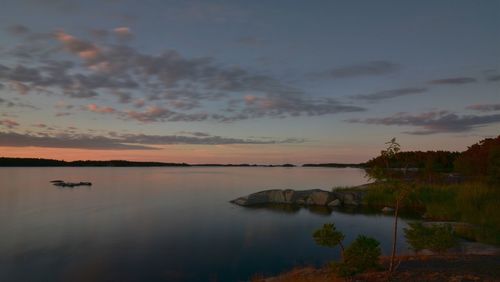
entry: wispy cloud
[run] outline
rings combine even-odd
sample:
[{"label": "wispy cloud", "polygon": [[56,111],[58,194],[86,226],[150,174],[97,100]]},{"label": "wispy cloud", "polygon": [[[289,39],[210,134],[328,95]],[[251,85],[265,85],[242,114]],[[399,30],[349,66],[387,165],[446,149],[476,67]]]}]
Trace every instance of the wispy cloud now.
[{"label": "wispy cloud", "polygon": [[466,107],[466,109],[478,111],[483,112],[500,111],[500,104],[474,104],[476,105],[471,105]]},{"label": "wispy cloud", "polygon": [[17,122],[11,119],[3,119],[1,120],[0,121],[0,125],[10,129],[12,129],[19,126],[20,124]]},{"label": "wispy cloud", "polygon": [[439,85],[460,85],[473,83],[477,82],[477,79],[470,77],[454,77],[452,78],[448,78],[433,80],[429,81],[430,84]]},{"label": "wispy cloud", "polygon": [[[101,45],[78,38],[59,29],[50,40],[56,39],[61,48],[81,61],[81,66],[70,61],[43,58],[31,66],[17,65],[13,66],[0,65],[0,81],[6,81],[13,85],[20,94],[28,94],[34,90],[76,98],[86,99],[108,94],[116,96],[120,102],[125,104],[135,101],[141,101],[138,107],[150,106],[143,111],[135,110],[101,109],[96,106],[86,109],[98,113],[114,113],[123,118],[137,120],[143,122],[166,121],[192,121],[215,120],[224,122],[263,117],[283,118],[290,116],[318,116],[349,112],[364,111],[362,107],[345,104],[330,98],[320,97],[309,97],[302,89],[286,84],[272,76],[254,72],[237,66],[229,67],[217,64],[212,57],[186,58],[173,49],[156,55],[146,54],[125,45]],[[383,60],[332,71],[337,76],[370,75],[389,72],[398,67],[394,64]],[[221,108],[215,109],[203,110],[206,105],[217,101]],[[257,98],[251,104],[243,98],[250,93]],[[112,32],[126,34],[131,31],[123,27]],[[136,93],[144,93],[139,98]],[[235,105],[239,107],[226,110]]]},{"label": "wispy cloud", "polygon": [[387,90],[380,91],[372,93],[366,94],[362,94],[353,96],[354,99],[363,100],[371,102],[377,102],[382,100],[391,99],[397,97],[411,95],[419,94],[423,93],[427,91],[427,88],[421,88],[411,87],[409,88],[402,88]]},{"label": "wispy cloud", "polygon": [[366,110],[365,108],[357,106],[345,104],[331,98],[313,99],[306,99],[300,95],[282,94],[278,94],[276,95],[262,97],[250,95],[245,96],[245,105],[239,117],[234,117],[237,119],[255,118],[268,116],[272,117],[281,118],[288,116],[320,116],[330,114],[334,114],[352,112],[361,112]]},{"label": "wispy cloud", "polygon": [[121,41],[133,39],[134,35],[129,27],[118,27],[112,30],[117,39]]},{"label": "wispy cloud", "polygon": [[407,131],[404,133],[421,135],[425,134],[465,132],[483,126],[500,122],[500,114],[484,115],[460,115],[446,111],[435,111],[418,114],[416,115],[404,112],[398,113],[392,116],[380,118],[352,119],[345,120],[348,122],[357,123],[387,125],[410,126],[416,127],[421,129],[414,131]]},{"label": "wispy cloud", "polygon": [[492,82],[500,81],[500,75],[491,75],[487,77],[486,80]]},{"label": "wispy cloud", "polygon": [[30,33],[30,29],[27,27],[23,25],[17,24],[13,25],[11,25],[6,28],[6,30],[9,34],[17,36],[20,35],[26,35]]},{"label": "wispy cloud", "polygon": [[177,145],[181,144],[202,145],[216,145],[249,144],[261,145],[270,144],[295,143],[302,143],[307,141],[303,139],[290,138],[282,140],[271,140],[223,137],[206,134],[201,136],[194,135],[190,136],[178,135],[156,135],[134,134],[113,134],[108,136],[84,134],[69,134],[65,133],[61,134],[33,133],[29,133],[23,134],[11,132],[4,133],[0,132],[0,146],[19,147],[33,146],[38,147],[63,148],[72,148],[102,150],[158,150],[160,145]]},{"label": "wispy cloud", "polygon": [[8,108],[12,108],[17,107],[21,108],[38,109],[38,108],[30,104],[23,102],[22,102],[0,98],[0,106],[3,106]]},{"label": "wispy cloud", "polygon": [[93,103],[86,106],[85,109],[92,112],[106,114],[115,113],[116,111],[117,110],[113,108],[108,106],[99,106]]}]

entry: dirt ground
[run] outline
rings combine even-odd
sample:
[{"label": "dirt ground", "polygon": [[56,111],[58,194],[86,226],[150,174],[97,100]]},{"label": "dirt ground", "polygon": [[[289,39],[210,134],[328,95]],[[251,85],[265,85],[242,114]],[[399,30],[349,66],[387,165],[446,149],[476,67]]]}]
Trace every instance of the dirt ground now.
[{"label": "dirt ground", "polygon": [[[393,276],[389,277],[387,273],[383,271],[366,273],[355,277],[350,281],[367,281],[373,282],[392,281],[402,281],[406,282],[415,281],[451,281],[455,282],[476,281],[500,281],[500,255],[472,255],[460,256],[457,255],[453,256],[419,256],[401,257],[397,270]],[[256,277],[251,281],[256,282],[296,282],[349,281],[343,278],[338,277],[327,267],[318,269],[311,267],[298,268],[278,276],[265,278],[261,277]],[[382,265],[387,265],[387,259],[383,259]]]}]

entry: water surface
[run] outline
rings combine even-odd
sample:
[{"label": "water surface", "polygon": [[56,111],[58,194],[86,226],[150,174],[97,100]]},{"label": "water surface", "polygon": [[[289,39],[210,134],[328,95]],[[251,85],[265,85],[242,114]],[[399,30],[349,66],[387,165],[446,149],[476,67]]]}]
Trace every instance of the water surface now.
[{"label": "water surface", "polygon": [[[345,233],[347,244],[360,234],[370,235],[381,241],[385,253],[389,252],[392,218],[382,215],[352,214],[338,211],[328,212],[302,209],[290,212],[279,210],[242,208],[229,203],[231,199],[261,190],[275,188],[307,189],[318,188],[327,190],[334,186],[346,186],[366,183],[363,171],[357,169],[313,168],[200,167],[196,168],[0,168],[0,281],[245,281],[257,273],[268,275],[279,273],[295,266],[308,264],[321,265],[328,261],[339,257],[338,250],[315,246],[311,236],[313,230],[328,222],[335,222],[338,228]],[[62,189],[51,185],[49,181],[56,179],[71,181],[92,181],[94,186]],[[400,249],[406,248],[401,237]],[[407,226],[403,219],[401,228]]]}]

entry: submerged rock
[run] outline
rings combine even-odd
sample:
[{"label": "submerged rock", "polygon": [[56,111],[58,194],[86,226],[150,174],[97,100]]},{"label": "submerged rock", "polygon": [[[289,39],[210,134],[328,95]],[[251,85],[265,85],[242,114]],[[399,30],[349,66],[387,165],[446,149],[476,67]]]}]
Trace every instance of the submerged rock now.
[{"label": "submerged rock", "polygon": [[262,191],[232,200],[231,203],[232,203],[242,206],[252,206],[272,204],[289,204],[296,205],[319,206],[337,207],[343,205],[357,206],[361,204],[363,195],[362,191],[337,191],[331,192],[318,189],[304,190],[297,191],[289,189],[284,190],[275,189],[271,190]]},{"label": "submerged rock", "polygon": [[382,210],[382,212],[389,213],[389,212],[393,212],[395,210],[392,208],[388,207],[384,207]]}]

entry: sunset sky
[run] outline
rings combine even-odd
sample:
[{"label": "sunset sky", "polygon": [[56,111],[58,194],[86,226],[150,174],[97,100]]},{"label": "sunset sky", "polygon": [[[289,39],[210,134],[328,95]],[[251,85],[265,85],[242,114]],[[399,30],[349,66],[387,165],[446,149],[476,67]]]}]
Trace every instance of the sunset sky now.
[{"label": "sunset sky", "polygon": [[378,154],[388,139],[395,136],[404,150],[465,150],[468,145],[500,133],[500,1],[330,1],[297,1],[293,0],[259,1],[182,1],[152,0],[136,1],[114,0],[87,1],[37,0],[3,0],[0,10],[0,157],[38,157],[69,160],[82,159],[109,159],[201,163],[269,163],[362,162]]}]

